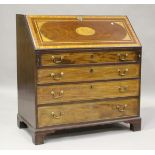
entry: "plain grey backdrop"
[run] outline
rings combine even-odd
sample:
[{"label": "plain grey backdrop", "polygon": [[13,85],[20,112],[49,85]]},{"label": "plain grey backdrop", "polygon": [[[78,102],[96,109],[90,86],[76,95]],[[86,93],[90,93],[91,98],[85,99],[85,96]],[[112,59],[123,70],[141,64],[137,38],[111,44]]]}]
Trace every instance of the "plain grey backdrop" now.
[{"label": "plain grey backdrop", "polygon": [[[64,149],[104,149],[108,148],[113,149],[113,148],[117,149],[129,149],[133,148],[136,149],[141,148],[141,149],[145,148],[148,149],[155,148],[155,21],[154,17],[155,13],[155,5],[0,5],[0,99],[1,103],[0,114],[0,127],[2,131],[0,133],[1,140],[0,143],[0,148],[28,148],[57,149],[55,148]],[[31,138],[29,134],[24,130],[19,130],[16,126],[17,102],[17,84],[16,61],[16,14],[34,14],[57,15],[127,15],[129,18],[140,40],[143,47],[142,66],[142,88],[141,111],[141,115],[143,119],[143,127],[141,132],[137,132],[133,133],[125,129],[103,133],[90,134],[73,136],[62,138],[51,140],[53,139],[49,139],[47,143],[38,147],[34,146],[31,142]],[[121,143],[121,138],[124,140]],[[116,141],[118,138],[120,142]]]}]

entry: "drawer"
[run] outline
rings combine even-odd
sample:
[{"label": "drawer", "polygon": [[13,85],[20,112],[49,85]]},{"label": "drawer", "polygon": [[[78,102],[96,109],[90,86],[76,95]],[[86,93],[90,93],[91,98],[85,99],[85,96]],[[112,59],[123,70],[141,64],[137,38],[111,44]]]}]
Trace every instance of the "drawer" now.
[{"label": "drawer", "polygon": [[125,64],[123,65],[112,65],[96,66],[78,67],[60,68],[50,68],[38,69],[38,84],[51,83],[69,82],[86,81],[101,80],[118,79],[131,78],[135,78],[139,77],[140,69],[140,65],[138,64]]},{"label": "drawer", "polygon": [[137,116],[139,111],[139,103],[138,99],[132,99],[115,100],[111,101],[89,102],[91,103],[66,104],[62,105],[52,106],[39,107],[38,110],[38,126],[41,127],[58,125],[65,124],[72,124],[84,122],[97,121],[112,119],[130,117]]},{"label": "drawer", "polygon": [[107,52],[79,52],[74,53],[72,52],[68,53],[50,54],[42,54],[41,57],[41,65],[44,66],[52,66],[66,64],[86,64],[103,63],[112,63],[129,62],[135,62],[139,60],[139,52],[131,51],[117,51],[109,52],[111,51]]},{"label": "drawer", "polygon": [[121,81],[101,82],[96,82],[88,83],[74,84],[60,85],[42,86],[38,86],[37,89],[37,100],[38,104],[56,103],[63,102],[75,101],[84,100],[100,99],[109,98],[121,97],[130,96],[138,96],[139,94],[139,80],[123,80],[125,81]]}]

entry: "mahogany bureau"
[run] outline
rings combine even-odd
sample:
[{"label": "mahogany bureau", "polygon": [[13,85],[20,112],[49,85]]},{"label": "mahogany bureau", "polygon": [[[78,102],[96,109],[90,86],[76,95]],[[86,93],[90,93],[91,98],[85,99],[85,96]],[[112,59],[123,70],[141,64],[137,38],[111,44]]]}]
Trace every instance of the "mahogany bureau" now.
[{"label": "mahogany bureau", "polygon": [[17,23],[17,51],[18,97],[18,111],[17,120],[19,128],[28,128],[31,133],[34,144],[40,144],[44,143],[44,139],[47,135],[63,129],[81,128],[119,122],[129,123],[131,131],[137,131],[141,129],[140,106],[140,92],[141,70],[141,53],[142,47],[127,17],[125,16],[43,16],[17,15],[16,19]]}]

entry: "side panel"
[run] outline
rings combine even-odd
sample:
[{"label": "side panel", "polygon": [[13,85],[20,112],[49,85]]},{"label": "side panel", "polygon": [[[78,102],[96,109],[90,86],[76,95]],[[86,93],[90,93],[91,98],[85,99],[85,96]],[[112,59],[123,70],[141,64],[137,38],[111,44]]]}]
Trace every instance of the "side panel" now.
[{"label": "side panel", "polygon": [[34,128],[36,128],[36,117],[35,93],[36,86],[35,85],[35,77],[36,72],[35,69],[36,65],[36,60],[34,51],[33,44],[29,31],[26,19],[24,15],[16,15],[16,22],[17,42],[17,66],[18,94],[18,115],[19,115],[25,120]]}]

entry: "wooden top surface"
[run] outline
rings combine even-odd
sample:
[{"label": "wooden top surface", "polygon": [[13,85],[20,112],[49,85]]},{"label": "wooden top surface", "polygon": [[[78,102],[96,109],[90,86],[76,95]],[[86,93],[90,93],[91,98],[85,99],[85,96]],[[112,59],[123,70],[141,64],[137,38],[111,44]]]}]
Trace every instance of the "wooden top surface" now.
[{"label": "wooden top surface", "polygon": [[35,16],[27,15],[26,18],[28,23],[35,47],[35,49],[54,49],[77,48],[89,48],[110,47],[137,47],[141,45],[127,17],[125,16]]}]

